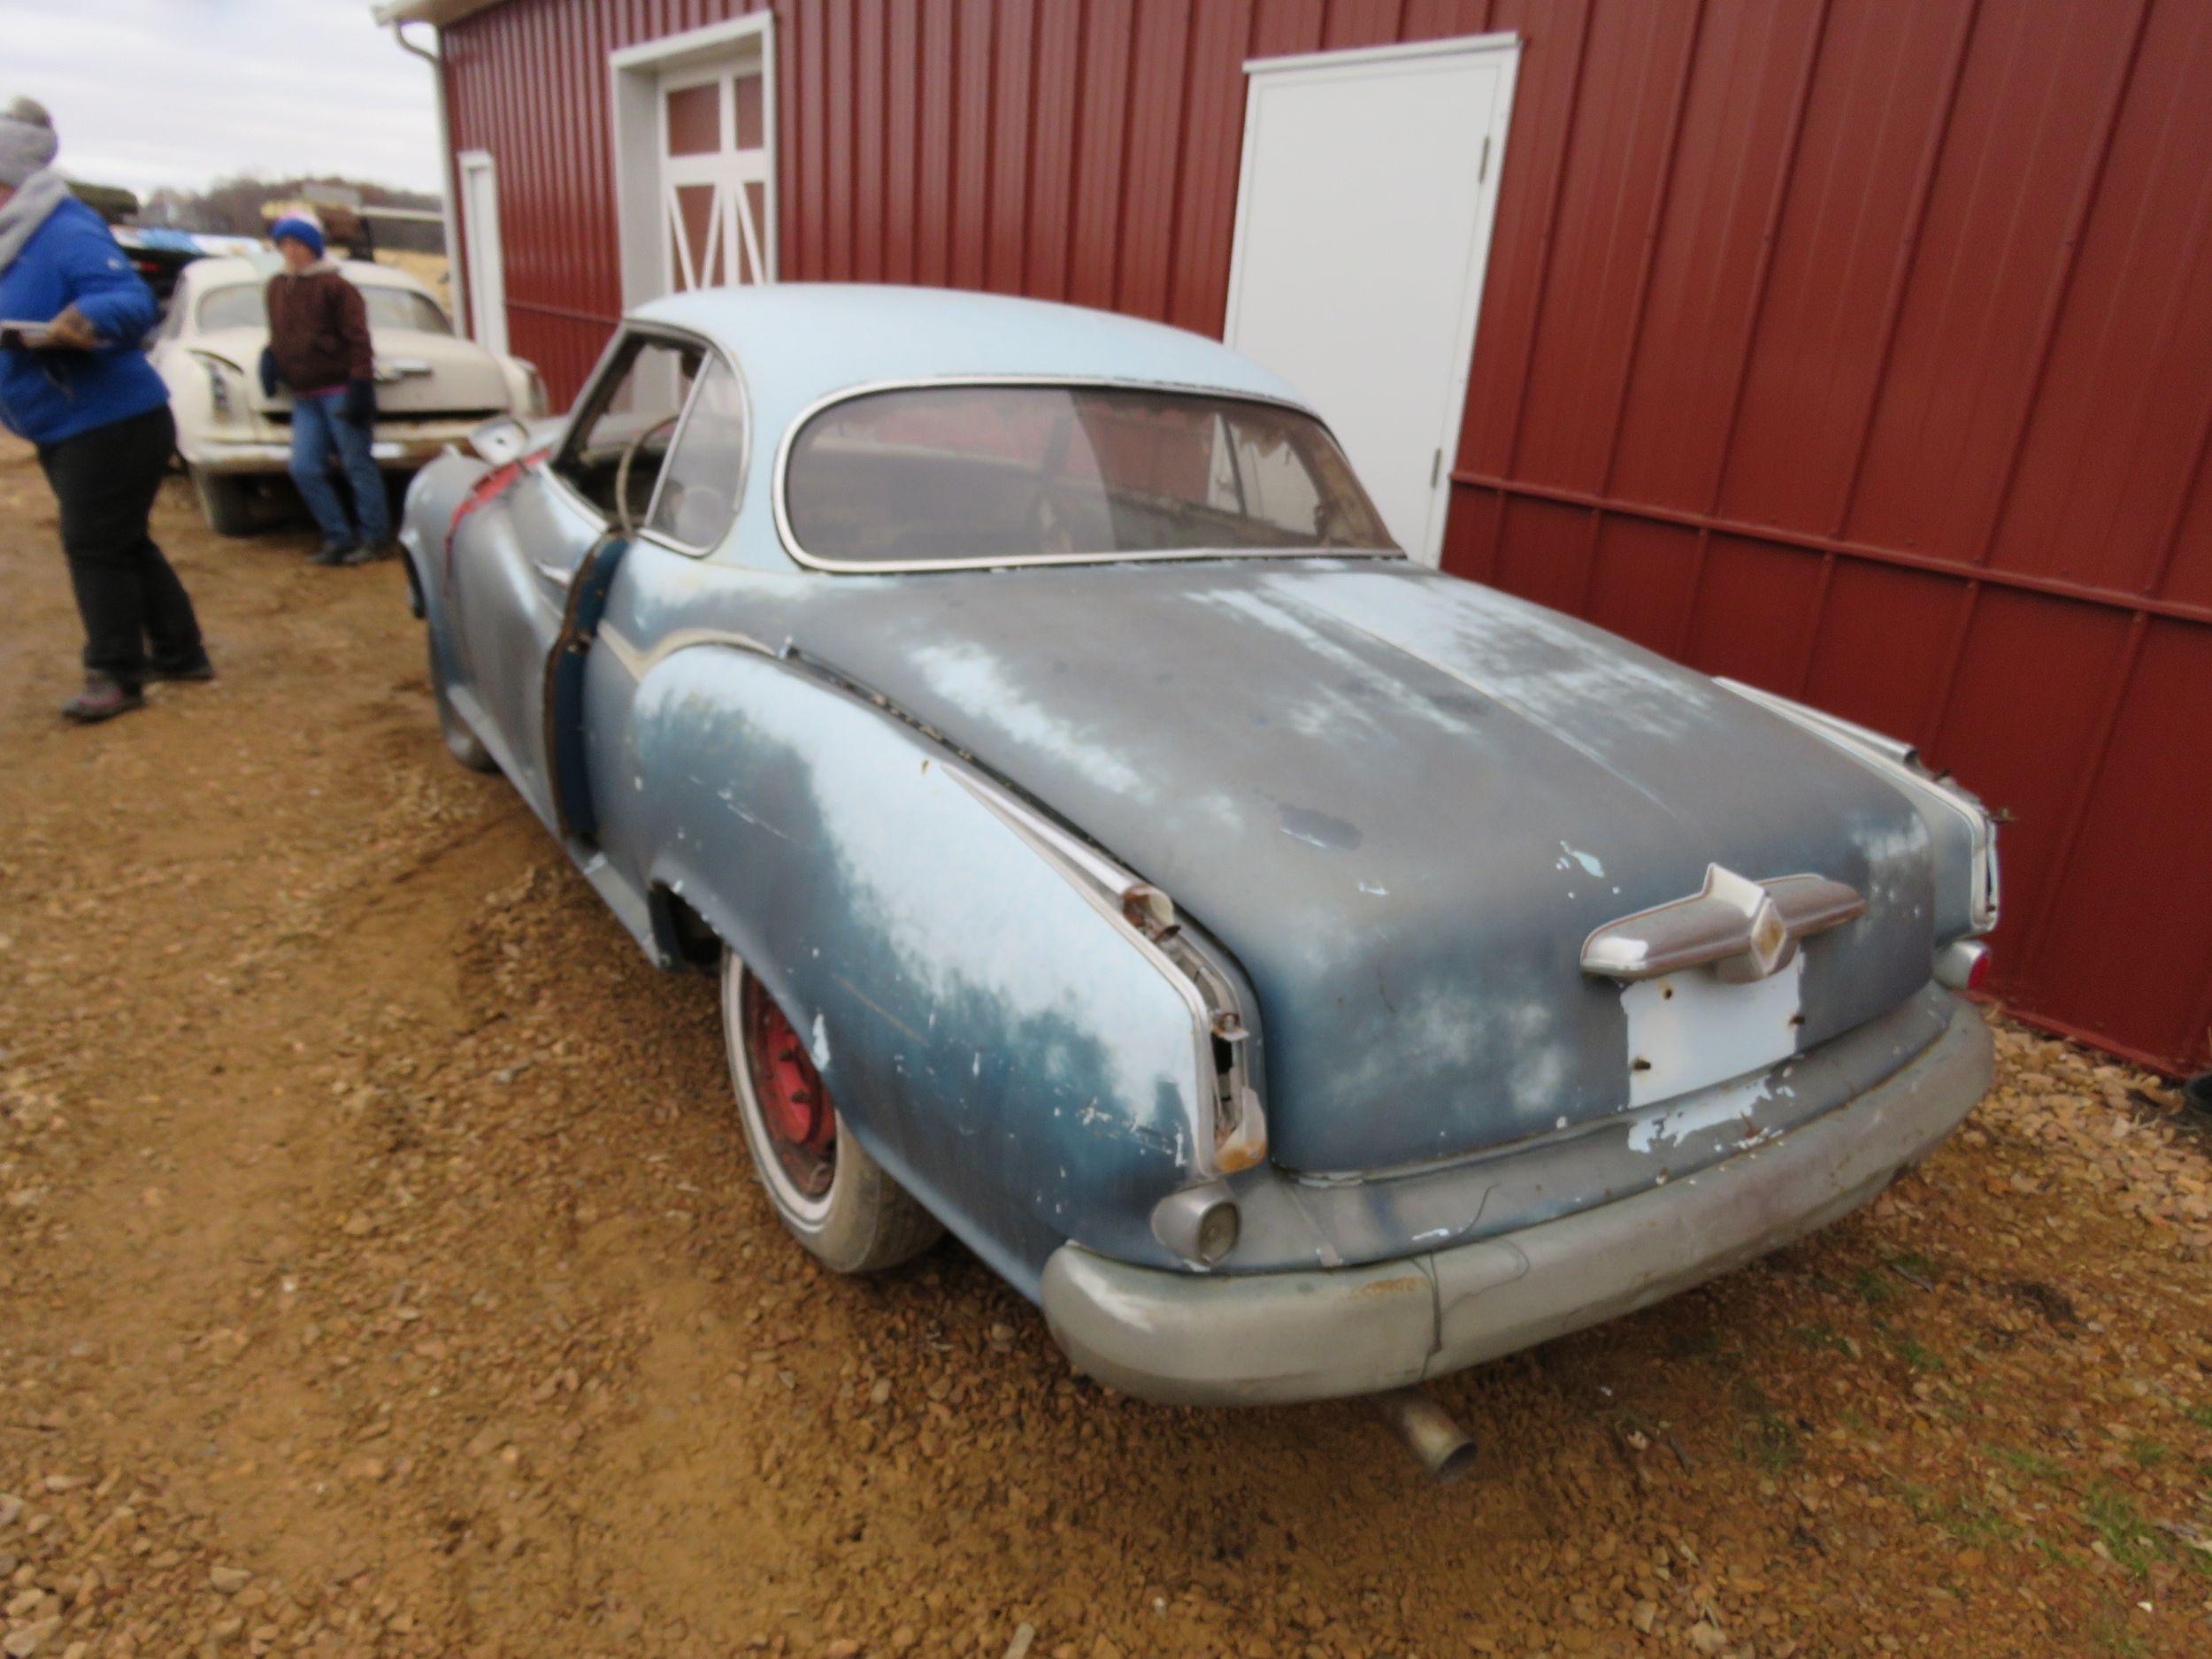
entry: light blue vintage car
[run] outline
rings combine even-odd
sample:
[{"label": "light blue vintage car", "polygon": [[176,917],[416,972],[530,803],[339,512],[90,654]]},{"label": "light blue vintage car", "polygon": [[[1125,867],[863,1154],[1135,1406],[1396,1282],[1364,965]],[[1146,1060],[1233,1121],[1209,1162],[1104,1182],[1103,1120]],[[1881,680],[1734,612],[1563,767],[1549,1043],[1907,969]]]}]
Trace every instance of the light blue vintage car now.
[{"label": "light blue vintage car", "polygon": [[1287,386],[1209,339],[1103,313],[969,293],[793,285],[681,295],[634,311],[565,421],[494,424],[416,479],[403,534],[448,745],[465,764],[503,771],[657,963],[719,971],[736,1103],[767,1194],[803,1244],[839,1271],[888,1268],[949,1229],[1033,1300],[1076,1367],[1118,1388],[1172,1402],[1277,1402],[1400,1388],[1656,1301],[1846,1214],[1938,1144],[1985,1090],[1992,1046],[1966,989],[1997,913],[1993,830],[1977,801],[1890,741],[1757,691],[1700,676],[1586,626],[1403,558],[1324,424]]}]

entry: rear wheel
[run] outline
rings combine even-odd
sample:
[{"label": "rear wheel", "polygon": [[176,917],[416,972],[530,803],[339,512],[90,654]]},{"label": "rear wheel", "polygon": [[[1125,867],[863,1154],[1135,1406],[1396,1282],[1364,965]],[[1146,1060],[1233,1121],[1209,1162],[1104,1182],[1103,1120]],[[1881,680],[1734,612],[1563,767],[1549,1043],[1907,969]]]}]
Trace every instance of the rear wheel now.
[{"label": "rear wheel", "polygon": [[193,466],[188,472],[210,527],[219,536],[245,538],[262,527],[265,516],[250,480],[235,474],[215,473]]},{"label": "rear wheel", "polygon": [[445,745],[457,762],[472,771],[489,773],[499,770],[489,750],[469,727],[451,703],[434,632],[426,628],[428,677]]},{"label": "rear wheel", "polygon": [[941,1225],[847,1133],[807,1046],[764,987],[732,954],[725,951],[722,975],[723,1014],[731,1072],[741,1117],[756,1168],[781,1221],[811,1253],[835,1271],[858,1273],[884,1270],[910,1260],[941,1237]]}]

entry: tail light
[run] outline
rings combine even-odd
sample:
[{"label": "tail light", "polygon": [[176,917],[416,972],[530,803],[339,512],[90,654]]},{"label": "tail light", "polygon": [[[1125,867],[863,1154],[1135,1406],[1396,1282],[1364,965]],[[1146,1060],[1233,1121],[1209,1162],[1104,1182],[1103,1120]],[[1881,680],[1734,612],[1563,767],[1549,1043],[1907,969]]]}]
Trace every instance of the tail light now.
[{"label": "tail light", "polygon": [[1979,990],[1986,979],[1993,956],[1984,941],[1969,938],[1955,941],[1938,952],[1934,965],[1934,977],[1938,982],[1955,991],[1968,992]]}]

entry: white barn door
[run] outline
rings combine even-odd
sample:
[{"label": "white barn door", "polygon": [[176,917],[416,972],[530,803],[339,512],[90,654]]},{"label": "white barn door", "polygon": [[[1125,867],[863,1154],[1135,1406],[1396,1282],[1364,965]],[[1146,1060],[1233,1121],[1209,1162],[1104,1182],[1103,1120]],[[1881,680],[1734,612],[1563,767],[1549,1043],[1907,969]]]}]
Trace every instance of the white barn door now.
[{"label": "white barn door", "polygon": [[770,280],[764,230],[770,161],[765,123],[766,88],[760,68],[717,69],[666,73],[659,88],[661,204],[666,225],[664,291],[759,283]]},{"label": "white barn door", "polygon": [[666,35],[612,51],[608,58],[623,296],[626,307],[684,289],[773,283],[778,274],[776,153],[778,119],[774,12],[767,8],[724,22]]},{"label": "white barn door", "polygon": [[1452,458],[1463,415],[1519,50],[1516,36],[1496,35],[1250,62],[1236,233],[1225,334],[1226,343],[1286,377],[1329,421],[1401,547],[1432,566],[1440,554]]}]

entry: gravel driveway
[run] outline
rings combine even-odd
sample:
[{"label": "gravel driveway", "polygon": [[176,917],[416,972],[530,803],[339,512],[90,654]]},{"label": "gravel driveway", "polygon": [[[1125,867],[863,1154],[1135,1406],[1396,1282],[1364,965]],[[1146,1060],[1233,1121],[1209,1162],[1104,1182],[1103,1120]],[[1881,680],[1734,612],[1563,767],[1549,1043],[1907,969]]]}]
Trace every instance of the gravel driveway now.
[{"label": "gravel driveway", "polygon": [[1699,1294],[1449,1381],[1437,1391],[1485,1443],[1471,1480],[1435,1491],[1356,1404],[1223,1415],[1153,1409],[1071,1379],[1034,1313],[953,1244],[886,1279],[833,1280],[784,1238],[750,1179],[727,1093],[710,985],[654,973],[502,782],[458,771],[442,749],[397,569],[308,570],[304,534],[218,543],[171,485],[157,525],[200,603],[224,677],[96,732],[60,726],[77,642],[48,499],[26,450],[0,450],[0,1554],[4,1657],[203,1654],[1048,1656],[1598,1655],[2200,1655],[2212,1651],[2212,1140],[2153,1079],[2006,1026],[1998,1091],[1942,1154],[1863,1215]]}]

